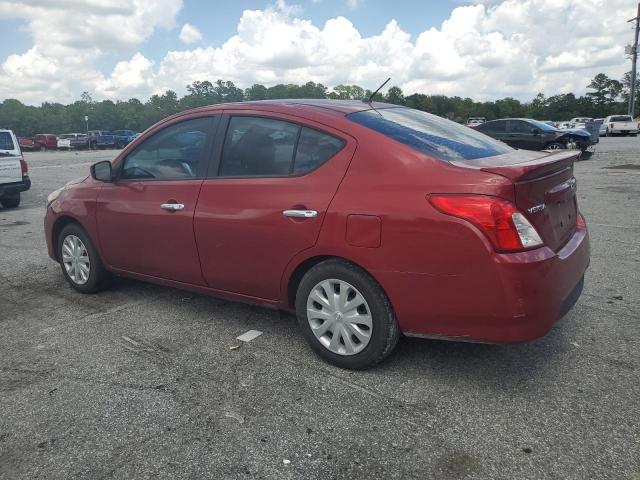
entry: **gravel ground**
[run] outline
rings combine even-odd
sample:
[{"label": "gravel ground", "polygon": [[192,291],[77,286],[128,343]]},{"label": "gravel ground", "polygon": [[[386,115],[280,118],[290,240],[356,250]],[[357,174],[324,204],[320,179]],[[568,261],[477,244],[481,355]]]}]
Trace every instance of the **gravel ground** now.
[{"label": "gravel ground", "polygon": [[[79,295],[66,285],[58,266],[47,257],[42,225],[46,195],[65,182],[86,173],[91,163],[114,156],[114,151],[26,154],[34,184],[18,210],[0,210],[0,479],[208,478],[349,479],[361,478],[480,479],[640,479],[640,328],[639,324],[640,138],[602,138],[594,157],[576,164],[579,201],[592,235],[592,261],[579,304],[543,339],[526,345],[497,346],[403,339],[388,361],[368,372],[352,372],[333,368],[314,356],[300,335],[293,316],[129,280],[120,280],[111,290],[92,296]],[[234,351],[237,336],[253,328],[265,333]]]}]

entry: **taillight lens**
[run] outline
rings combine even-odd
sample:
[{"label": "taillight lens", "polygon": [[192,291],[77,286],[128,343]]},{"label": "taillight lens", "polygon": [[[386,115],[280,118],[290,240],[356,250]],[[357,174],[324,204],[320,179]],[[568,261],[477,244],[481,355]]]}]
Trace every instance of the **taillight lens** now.
[{"label": "taillight lens", "polygon": [[27,175],[28,173],[28,166],[25,160],[24,159],[20,159],[21,169],[23,176]]},{"label": "taillight lens", "polygon": [[581,229],[585,229],[587,228],[585,220],[583,216],[579,211],[578,213],[577,219],[576,223],[577,227]]},{"label": "taillight lens", "polygon": [[542,246],[543,242],[538,233],[528,220],[512,203],[500,198],[488,196],[437,195],[428,197],[434,207],[444,214],[455,216],[466,220],[477,226],[487,237],[493,245],[496,251],[507,252],[519,251]]}]

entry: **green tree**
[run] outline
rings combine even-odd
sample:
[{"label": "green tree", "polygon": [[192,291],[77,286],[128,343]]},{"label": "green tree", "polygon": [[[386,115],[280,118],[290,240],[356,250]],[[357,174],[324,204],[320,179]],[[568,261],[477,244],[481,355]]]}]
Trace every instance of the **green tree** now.
[{"label": "green tree", "polygon": [[267,99],[267,89],[264,85],[260,84],[255,84],[245,90],[244,94],[245,100],[263,100]]},{"label": "green tree", "polygon": [[403,93],[401,89],[396,86],[392,86],[388,91],[385,100],[389,103],[400,105],[405,105],[405,98]]}]

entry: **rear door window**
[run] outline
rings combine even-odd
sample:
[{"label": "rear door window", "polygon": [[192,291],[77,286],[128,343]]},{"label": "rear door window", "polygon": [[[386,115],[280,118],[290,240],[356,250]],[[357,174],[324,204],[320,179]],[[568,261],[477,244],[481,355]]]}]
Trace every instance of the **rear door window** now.
[{"label": "rear door window", "polygon": [[219,171],[219,177],[251,177],[303,175],[317,168],[341,150],[345,144],[343,140],[320,131],[278,119],[253,116],[232,116],[226,132]]},{"label": "rear door window", "polygon": [[245,176],[277,176],[288,175],[291,171],[295,147],[298,140],[300,126],[288,122],[261,117],[241,116],[235,116],[230,119],[225,138],[219,172],[220,176],[240,177]]},{"label": "rear door window", "polygon": [[473,129],[422,111],[401,107],[394,108],[374,109],[349,114],[347,118],[427,155],[447,161],[469,160],[503,154],[514,150],[505,144]]},{"label": "rear door window", "polygon": [[611,117],[610,120],[612,122],[631,122],[632,120],[633,119],[629,116],[613,116],[615,117]]}]

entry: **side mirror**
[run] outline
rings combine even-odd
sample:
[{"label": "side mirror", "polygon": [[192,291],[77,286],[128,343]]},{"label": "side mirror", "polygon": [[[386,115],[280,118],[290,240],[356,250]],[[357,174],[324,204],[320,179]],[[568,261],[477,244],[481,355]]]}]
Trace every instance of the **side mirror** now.
[{"label": "side mirror", "polygon": [[112,165],[110,161],[101,161],[94,164],[90,167],[91,176],[96,180],[104,182],[109,183],[113,181],[112,169]]},{"label": "side mirror", "polygon": [[534,135],[538,135],[540,134],[540,130],[537,128],[533,128],[531,131],[532,134]]}]

